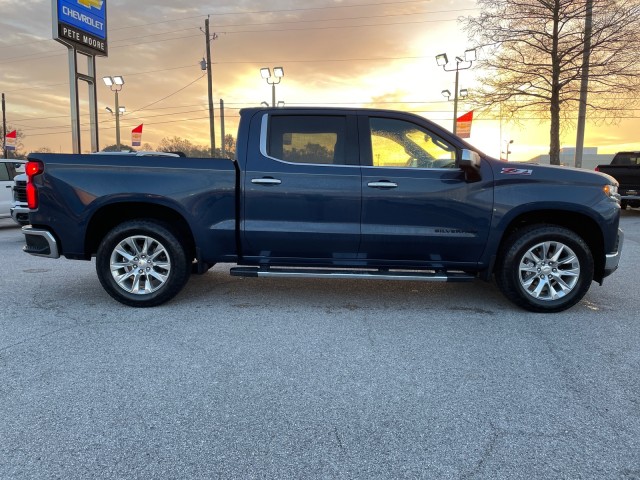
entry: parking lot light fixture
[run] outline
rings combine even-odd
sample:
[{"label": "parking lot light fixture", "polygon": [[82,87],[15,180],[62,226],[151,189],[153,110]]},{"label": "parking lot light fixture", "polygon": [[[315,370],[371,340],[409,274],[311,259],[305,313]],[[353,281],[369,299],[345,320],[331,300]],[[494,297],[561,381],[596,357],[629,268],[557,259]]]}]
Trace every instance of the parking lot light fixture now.
[{"label": "parking lot light fixture", "polygon": [[123,76],[107,76],[103,78],[105,85],[109,87],[112,92],[113,90],[115,97],[115,108],[112,112],[115,114],[116,122],[116,146],[118,152],[121,148],[120,137],[120,125],[119,118],[122,113],[124,113],[124,107],[119,107],[119,100],[118,95],[120,90],[121,91],[125,82]]},{"label": "parking lot light fixture", "polygon": [[[455,79],[453,129],[453,133],[457,134],[457,116],[459,92],[458,90],[459,86],[459,71],[471,68],[472,64],[476,59],[476,53],[475,49],[467,49],[464,54],[464,59],[459,56],[455,56],[455,67],[447,67],[448,63],[448,58],[445,53],[437,55],[436,58],[437,65],[441,66],[447,72],[452,71],[456,71]],[[465,90],[468,95],[468,91],[465,88]]]},{"label": "parking lot light fixture", "polygon": [[477,53],[475,49],[469,49],[465,51],[465,61],[470,62],[476,61],[477,57]]},{"label": "parking lot light fixture", "polygon": [[265,67],[260,69],[261,76],[266,80],[268,84],[272,86],[272,107],[276,107],[275,85],[279,84],[281,80],[284,75],[284,71],[283,67],[273,67],[273,77],[271,76],[271,72],[269,68]]},{"label": "parking lot light fixture", "polygon": [[446,54],[447,53],[443,53],[436,56],[436,58],[437,64],[440,66],[445,66],[448,62],[448,58]]}]

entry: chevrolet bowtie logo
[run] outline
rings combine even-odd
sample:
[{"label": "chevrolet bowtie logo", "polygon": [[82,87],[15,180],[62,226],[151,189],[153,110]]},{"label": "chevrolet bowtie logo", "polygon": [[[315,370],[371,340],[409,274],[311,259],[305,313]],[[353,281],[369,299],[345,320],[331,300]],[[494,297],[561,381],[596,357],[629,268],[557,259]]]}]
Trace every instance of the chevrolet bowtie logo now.
[{"label": "chevrolet bowtie logo", "polygon": [[92,8],[93,7],[98,9],[102,9],[103,0],[78,0],[78,4],[79,4],[88,8]]}]

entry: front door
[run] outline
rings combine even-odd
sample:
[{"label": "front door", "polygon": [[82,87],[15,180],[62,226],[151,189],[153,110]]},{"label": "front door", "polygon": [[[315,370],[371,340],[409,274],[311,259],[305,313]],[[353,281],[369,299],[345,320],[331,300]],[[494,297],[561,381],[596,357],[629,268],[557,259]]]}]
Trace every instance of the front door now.
[{"label": "front door", "polygon": [[405,119],[373,117],[360,117],[361,135],[370,141],[369,166],[364,166],[362,178],[363,201],[361,257],[372,263],[379,261],[424,265],[430,267],[453,267],[457,264],[478,262],[485,246],[491,221],[493,204],[492,173],[488,164],[481,169],[481,181],[469,182],[456,162],[460,149],[424,127]]}]

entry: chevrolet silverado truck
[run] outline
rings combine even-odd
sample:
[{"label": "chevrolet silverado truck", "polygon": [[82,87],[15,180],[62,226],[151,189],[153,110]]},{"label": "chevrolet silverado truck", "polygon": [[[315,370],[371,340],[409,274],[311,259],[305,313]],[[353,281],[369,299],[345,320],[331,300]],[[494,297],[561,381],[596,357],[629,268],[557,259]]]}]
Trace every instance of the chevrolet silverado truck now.
[{"label": "chevrolet silverado truck", "polygon": [[613,176],[619,182],[619,194],[621,198],[621,208],[625,210],[628,206],[633,207],[640,207],[640,152],[617,152],[609,165],[598,165],[595,170]]},{"label": "chevrolet silverado truck", "polygon": [[409,113],[364,109],[302,108],[251,108],[240,111],[236,159],[42,154],[31,155],[26,168],[30,226],[23,227],[27,253],[44,257],[89,260],[93,258],[100,283],[113,298],[126,305],[148,307],[164,303],[180,292],[192,273],[204,273],[217,262],[234,263],[230,275],[265,277],[312,277],[448,282],[494,279],[507,298],[527,310],[553,313],[573,306],[584,296],[593,281],[600,283],[618,267],[624,237],[619,227],[620,208],[616,180],[603,174],[560,167],[512,164],[492,159],[429,120]]}]

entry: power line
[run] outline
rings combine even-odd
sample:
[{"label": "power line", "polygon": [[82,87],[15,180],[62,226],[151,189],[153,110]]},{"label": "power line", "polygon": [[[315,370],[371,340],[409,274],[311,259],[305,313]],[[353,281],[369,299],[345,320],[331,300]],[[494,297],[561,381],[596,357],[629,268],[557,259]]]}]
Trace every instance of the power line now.
[{"label": "power line", "polygon": [[[449,13],[474,9],[459,9],[457,10],[451,10],[429,11],[393,14],[360,16],[322,19],[299,19],[291,21],[258,22],[250,23],[222,24],[216,25],[217,30],[229,27],[262,26],[295,24],[306,23],[315,23],[339,21],[358,20],[362,20],[380,18],[398,17],[422,15],[444,13]],[[115,41],[125,41],[131,38],[137,39],[165,35],[189,31],[195,27],[189,27],[176,30],[145,35],[138,35],[131,37],[122,38]],[[449,21],[453,20],[434,20],[428,22]]]},{"label": "power line", "polygon": [[150,106],[160,102],[184,90],[198,81],[203,78],[206,74],[202,75],[191,82],[172,93],[160,99],[149,104],[139,108],[131,112],[131,114],[145,109]]},{"label": "power line", "polygon": [[[176,22],[200,18],[204,18],[208,15],[214,17],[218,17],[236,15],[248,15],[270,13],[283,13],[351,8],[393,5],[393,6],[421,3],[426,3],[426,0],[409,0],[405,1],[401,1],[344,5],[337,5],[321,7],[314,7],[287,9],[261,10],[255,11],[202,14],[185,17],[181,17],[155,22],[150,22],[141,24],[112,28],[111,31],[115,31]],[[415,15],[415,13],[398,14],[354,17],[310,20],[297,20],[293,22],[268,22],[248,24],[243,25],[266,25],[288,23],[338,21],[342,20],[376,18],[394,16]],[[475,8],[464,8],[460,9],[428,10],[419,14],[452,13],[477,10]],[[4,45],[0,45],[0,50],[7,48],[12,48],[18,46],[24,46],[26,42],[18,42],[12,44]],[[48,42],[52,39],[40,39],[29,42],[29,46],[44,42]],[[150,36],[172,33],[187,30],[185,29],[143,36],[134,38],[142,38]],[[126,40],[129,38],[110,40],[113,41],[121,41]],[[3,60],[17,57],[7,57],[1,60]]]},{"label": "power line", "polygon": [[[331,30],[353,28],[363,28],[389,26],[436,23],[455,21],[458,19],[447,19],[437,20],[432,20],[411,21],[403,22],[375,23],[352,25],[331,26],[317,27],[292,28],[272,29],[237,30],[233,31],[221,32],[227,34],[256,33],[279,33],[293,31],[307,31],[312,30],[316,31]],[[30,60],[34,60],[62,56],[66,55],[66,53],[62,53],[50,55],[58,50],[47,51],[5,58],[0,60],[0,65],[5,65]],[[137,46],[141,45],[200,37],[200,33],[196,34],[180,36],[166,39],[158,39],[145,42],[138,42],[110,46],[111,49],[117,49],[132,46]]]},{"label": "power line", "polygon": [[[334,9],[345,8],[372,7],[390,5],[402,5],[420,3],[425,3],[427,0],[407,0],[405,1],[391,1],[387,2],[345,5],[337,5],[321,7],[314,7],[287,9],[265,10],[241,12],[233,12],[213,13],[198,15],[163,21],[140,24],[118,28],[113,30],[121,30],[131,28],[136,28],[142,26],[156,25],[160,24],[197,18],[205,18],[206,16],[217,17],[236,15],[248,15],[274,13],[285,13],[305,11],[314,11]],[[449,13],[476,9],[453,9],[434,12],[432,13]]]}]

